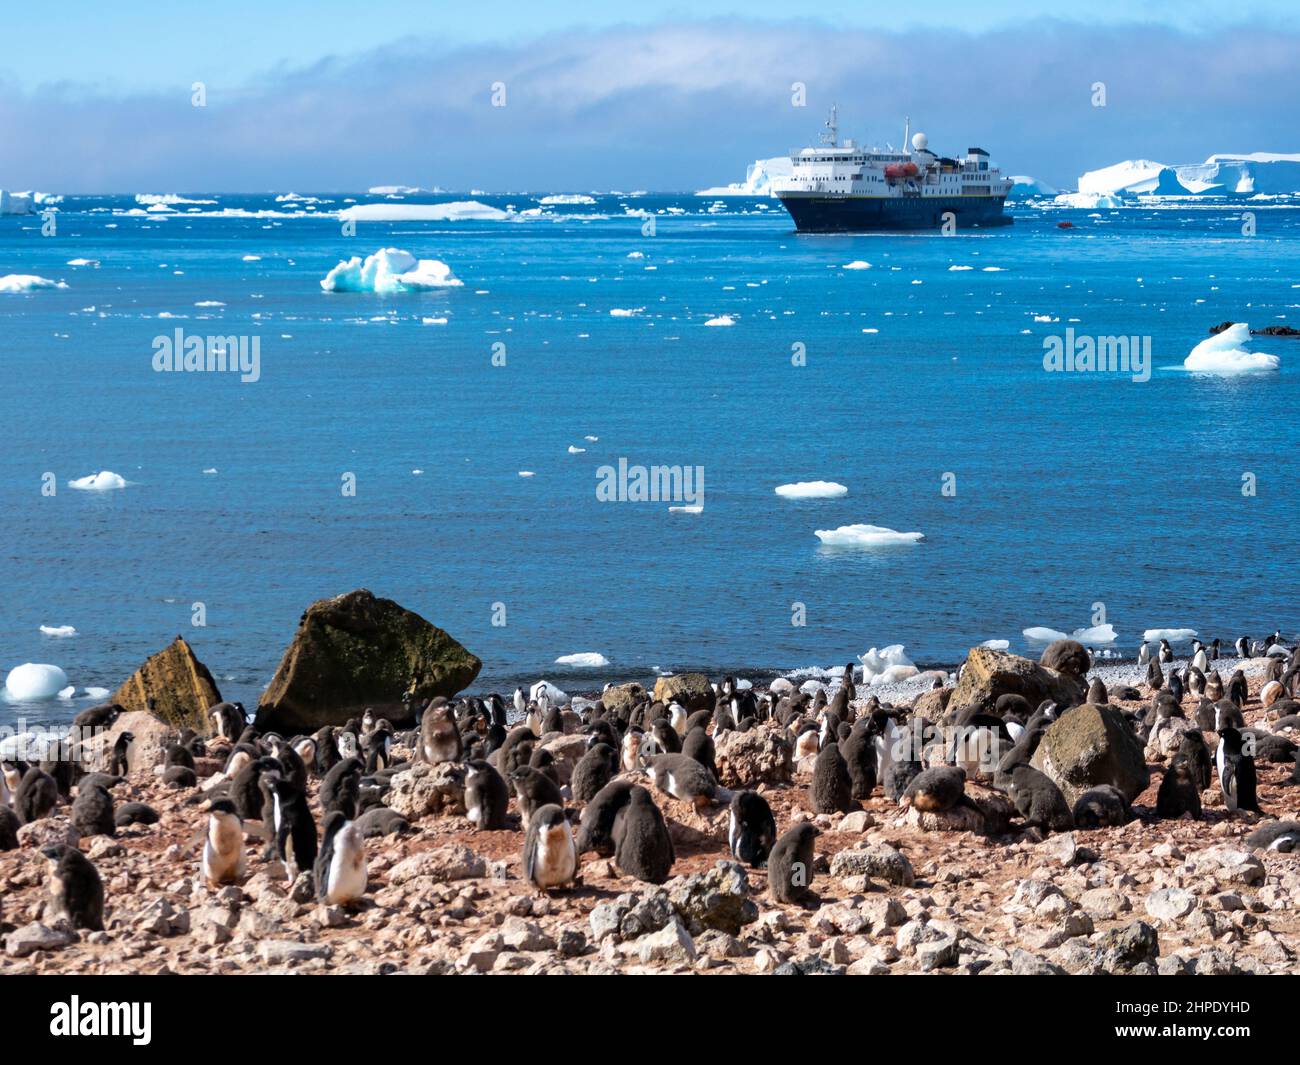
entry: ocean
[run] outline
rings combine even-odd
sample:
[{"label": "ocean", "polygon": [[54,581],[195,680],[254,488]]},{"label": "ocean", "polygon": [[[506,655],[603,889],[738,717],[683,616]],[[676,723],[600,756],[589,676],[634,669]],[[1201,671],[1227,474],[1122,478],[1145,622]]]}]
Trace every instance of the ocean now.
[{"label": "ocean", "polygon": [[[1251,349],[1281,355],[1280,372],[1231,375],[1185,373],[1181,362],[1219,321],[1300,325],[1300,216],[1294,201],[1182,202],[1100,211],[1016,204],[1012,227],[972,233],[798,236],[776,200],[630,194],[542,204],[545,194],[475,195],[187,195],[158,209],[134,196],[63,198],[48,236],[39,217],[0,217],[0,274],[34,275],[67,285],[0,294],[3,546],[0,560],[0,671],[27,662],[58,664],[78,691],[72,700],[0,704],[0,716],[60,720],[90,704],[85,688],[113,688],[178,633],[186,636],[228,697],[254,706],[309,602],[365,586],[446,629],[485,662],[474,690],[507,689],[545,676],[570,692],[691,667],[750,676],[843,664],[871,648],[900,643],[918,664],[953,664],[986,639],[1033,651],[1023,629],[1115,627],[1114,653],[1132,657],[1145,628],[1187,626],[1208,639],[1299,628],[1284,560],[1294,554],[1297,338],[1255,337]],[[389,247],[445,263],[462,285],[401,293],[325,292],[319,282],[342,260]],[[257,374],[156,372],[154,355],[176,332],[256,340]],[[1045,370],[1045,340],[1126,336],[1151,354],[1149,374]],[[469,199],[509,216],[360,222],[348,236],[333,212],[355,203],[444,203]],[[681,467],[692,496],[647,502],[597,492],[621,468]],[[924,535],[919,541],[825,545],[815,533],[859,524]],[[837,498],[782,499],[777,485],[830,481],[848,488]],[[127,487],[87,492],[68,483],[106,470]],[[555,665],[573,654],[599,654],[603,667]],[[74,626],[72,637],[45,636],[40,626]],[[1242,210],[1254,212],[1256,234],[1243,236]]]}]

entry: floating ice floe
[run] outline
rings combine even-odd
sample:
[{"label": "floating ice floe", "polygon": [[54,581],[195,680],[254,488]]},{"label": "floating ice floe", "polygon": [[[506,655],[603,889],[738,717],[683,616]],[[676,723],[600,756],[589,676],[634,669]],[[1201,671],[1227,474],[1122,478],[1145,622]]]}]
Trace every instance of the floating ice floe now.
[{"label": "floating ice floe", "polygon": [[508,220],[516,217],[508,212],[472,200],[435,204],[375,204],[357,205],[340,210],[337,217],[342,221],[451,221],[466,220],[495,221]]},{"label": "floating ice floe", "polygon": [[841,269],[848,270],[865,270],[871,268],[871,264],[863,260],[856,260],[843,265]]},{"label": "floating ice floe", "polygon": [[201,471],[203,475],[214,475],[218,474],[217,468],[206,468]]},{"label": "floating ice floe", "polygon": [[56,638],[65,638],[77,635],[77,630],[71,625],[52,626],[48,625],[41,625],[38,630],[44,635]]},{"label": "floating ice floe", "polygon": [[1033,642],[1049,643],[1068,638],[1066,633],[1043,626],[1037,626],[1024,629],[1022,634],[1029,640]]},{"label": "floating ice floe", "polygon": [[825,546],[838,547],[872,547],[910,544],[918,542],[925,537],[919,532],[900,532],[889,528],[866,524],[850,524],[831,530],[816,530],[815,534]]},{"label": "floating ice floe", "polygon": [[422,289],[461,286],[463,282],[454,277],[448,264],[433,259],[417,260],[409,251],[393,248],[385,248],[363,259],[356,256],[335,266],[320,283],[323,290],[330,292],[370,292],[378,294],[396,294]]},{"label": "floating ice floe", "polygon": [[1197,630],[1186,628],[1154,628],[1143,631],[1143,642],[1152,643],[1158,642],[1163,639],[1173,643],[1186,642],[1197,636]]},{"label": "floating ice floe", "polygon": [[100,263],[99,260],[84,258],[75,258],[66,262],[66,265],[76,267],[99,267]]},{"label": "floating ice floe", "polygon": [[109,689],[101,687],[87,687],[83,689],[83,695],[88,698],[101,699],[107,698],[110,693]]},{"label": "floating ice floe", "polygon": [[1089,210],[1106,209],[1118,209],[1124,206],[1124,202],[1119,196],[1108,194],[1092,192],[1076,192],[1059,194],[1053,202],[1058,206]]},{"label": "floating ice floe", "polygon": [[522,478],[530,478],[535,476],[535,472],[527,470],[518,471],[518,476]]},{"label": "floating ice floe", "polygon": [[1081,643],[1088,644],[1107,644],[1115,642],[1117,635],[1113,626],[1109,622],[1091,627],[1077,629],[1071,634],[1071,638]]},{"label": "floating ice floe", "polygon": [[261,256],[250,254],[242,256],[242,261],[247,262],[254,262],[261,261]]},{"label": "floating ice floe", "polygon": [[848,491],[847,487],[836,482],[820,481],[798,482],[777,486],[774,490],[777,495],[787,499],[837,498],[847,495]]},{"label": "floating ice floe", "polygon": [[19,701],[41,700],[53,698],[67,685],[68,679],[64,671],[57,666],[46,664],[25,663],[16,667],[8,673],[5,682],[5,691],[11,699]]},{"label": "floating ice floe", "polygon": [[980,644],[980,646],[985,648],[1004,651],[1009,649],[1010,644],[1008,640],[1002,639],[990,639]]},{"label": "floating ice floe", "polygon": [[1183,365],[1184,369],[1195,372],[1226,375],[1277,371],[1280,367],[1280,358],[1271,354],[1248,352],[1245,347],[1251,342],[1249,326],[1245,323],[1234,323],[1225,330],[1200,342],[1186,358]]},{"label": "floating ice floe", "polygon": [[611,308],[609,312],[610,316],[615,317],[633,317],[639,315],[644,311],[644,307],[636,308]]},{"label": "floating ice floe", "polygon": [[56,281],[36,275],[16,274],[0,276],[0,293],[14,294],[34,291],[42,289],[65,289],[69,287],[66,282]]},{"label": "floating ice floe", "polygon": [[596,200],[592,196],[581,194],[557,194],[543,197],[538,202],[543,205],[588,205],[595,204]]},{"label": "floating ice floe", "polygon": [[57,692],[57,697],[61,700],[71,700],[74,696],[76,691],[75,686],[69,685],[68,687],[64,688]]},{"label": "floating ice floe", "polygon": [[707,320],[704,324],[707,326],[721,327],[734,325],[734,319],[729,315],[721,315]]},{"label": "floating ice floe", "polygon": [[142,194],[135,195],[135,201],[142,206],[198,205],[211,205],[216,203],[216,199],[189,199],[176,194]]},{"label": "floating ice floe", "polygon": [[972,271],[974,267],[967,265],[952,265],[948,268],[950,272],[967,271]]},{"label": "floating ice floe", "polygon": [[920,671],[905,654],[903,645],[890,645],[879,649],[873,647],[859,658],[862,663],[863,677],[864,683],[870,685],[892,684],[916,676]]},{"label": "floating ice floe", "polygon": [[88,491],[106,491],[124,489],[129,483],[119,475],[111,471],[102,471],[97,473],[69,481],[68,486],[74,489]]},{"label": "floating ice floe", "polygon": [[694,514],[700,514],[704,510],[703,505],[681,505],[677,506],[669,506],[668,511],[671,513]]},{"label": "floating ice floe", "polygon": [[602,654],[594,652],[584,652],[561,656],[554,661],[556,665],[584,668],[595,668],[607,666],[609,662]]},{"label": "floating ice floe", "polygon": [[573,455],[586,453],[586,449],[577,447],[571,444],[567,449],[569,454]]}]

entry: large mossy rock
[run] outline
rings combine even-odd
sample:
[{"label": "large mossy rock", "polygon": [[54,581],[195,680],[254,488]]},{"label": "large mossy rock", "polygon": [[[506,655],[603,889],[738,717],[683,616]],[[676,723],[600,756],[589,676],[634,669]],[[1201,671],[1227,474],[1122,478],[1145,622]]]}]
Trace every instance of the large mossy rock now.
[{"label": "large mossy rock", "polygon": [[450,635],[392,600],[382,599],[363,589],[311,604],[301,617],[297,631],[259,705],[256,727],[288,734],[312,732],[326,725],[340,725],[370,707],[396,725],[409,723],[406,695],[411,709],[438,695],[451,697],[471,683],[481,670],[481,662]]},{"label": "large mossy rock", "polygon": [[1119,709],[1113,706],[1087,703],[1069,710],[1046,730],[1030,763],[1054,781],[1072,806],[1088,789],[1105,784],[1113,785],[1131,802],[1148,787],[1149,771],[1145,761],[1143,744]]},{"label": "large mossy rock", "polygon": [[679,702],[689,713],[701,709],[713,709],[715,697],[710,681],[707,676],[701,673],[685,673],[657,678],[654,690],[654,699],[666,704],[673,701]]},{"label": "large mossy rock", "polygon": [[997,699],[1004,694],[1022,695],[1035,709],[1044,699],[1052,699],[1067,706],[1082,703],[1086,695],[1086,687],[1078,677],[1053,670],[1024,657],[985,647],[975,647],[969,651],[965,665],[948,705],[950,712],[954,714],[972,707],[981,712],[992,712]]},{"label": "large mossy rock", "polygon": [[214,680],[206,666],[198,660],[190,646],[180,635],[171,644],[152,656],[110,696],[108,701],[120,705],[127,712],[152,714],[155,718],[178,730],[188,727],[204,737],[211,734],[212,726],[207,709],[223,701]]}]

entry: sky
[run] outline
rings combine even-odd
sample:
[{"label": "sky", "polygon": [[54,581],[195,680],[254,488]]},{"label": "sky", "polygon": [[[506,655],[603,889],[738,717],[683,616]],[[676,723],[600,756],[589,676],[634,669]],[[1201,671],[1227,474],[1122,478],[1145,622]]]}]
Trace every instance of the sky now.
[{"label": "sky", "polygon": [[[497,191],[686,190],[743,179],[746,164],[814,141],[831,102],[838,104],[844,134],[897,143],[905,114],[945,154],[980,144],[1007,170],[1071,188],[1081,172],[1135,156],[1173,163],[1201,160],[1213,152],[1300,151],[1300,30],[1294,29],[1294,0],[1147,2],[1136,22],[1132,0],[1095,0],[1063,20],[1020,0],[871,4],[856,0],[819,0],[816,20],[791,16],[802,8],[788,0],[696,0],[688,5],[644,0],[633,8],[604,3],[494,1],[484,5],[405,0],[356,3],[234,0],[167,9],[133,0],[61,0],[0,52],[0,187],[61,192],[358,190],[381,183]],[[204,107],[193,106],[193,83],[204,83]],[[505,106],[493,106],[493,84],[505,85]],[[806,107],[794,106],[794,84],[803,84]],[[1095,106],[1098,82],[1104,85],[1105,107]]]}]

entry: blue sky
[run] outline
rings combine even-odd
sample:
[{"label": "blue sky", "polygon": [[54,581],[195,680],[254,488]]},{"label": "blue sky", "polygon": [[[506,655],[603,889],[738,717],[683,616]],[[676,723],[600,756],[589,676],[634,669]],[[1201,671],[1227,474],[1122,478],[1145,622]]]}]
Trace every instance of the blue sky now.
[{"label": "blue sky", "polygon": [[[609,4],[497,0],[481,5],[375,0],[363,4],[236,1],[163,9],[151,3],[67,0],[42,11],[20,43],[0,52],[0,187],[66,191],[355,189],[386,182],[488,189],[686,189],[741,179],[748,160],[781,153],[815,135],[825,106],[838,101],[847,133],[894,139],[905,112],[945,151],[980,142],[1007,168],[1068,186],[1081,171],[1135,156],[1185,163],[1218,151],[1296,151],[1300,35],[1292,28],[1294,0],[1148,2],[1134,23],[1131,0],[1095,0],[1063,20],[1044,17],[1042,6],[1002,0],[887,5],[821,0],[816,20],[790,18],[790,0],[697,0],[689,5],[646,2],[625,10]],[[191,108],[188,86],[198,79],[208,86],[208,108]],[[489,86],[500,79],[507,84],[508,107],[490,108]],[[808,109],[790,107],[790,84],[807,84]],[[1090,86],[1106,82],[1107,108],[1092,108]]]}]

